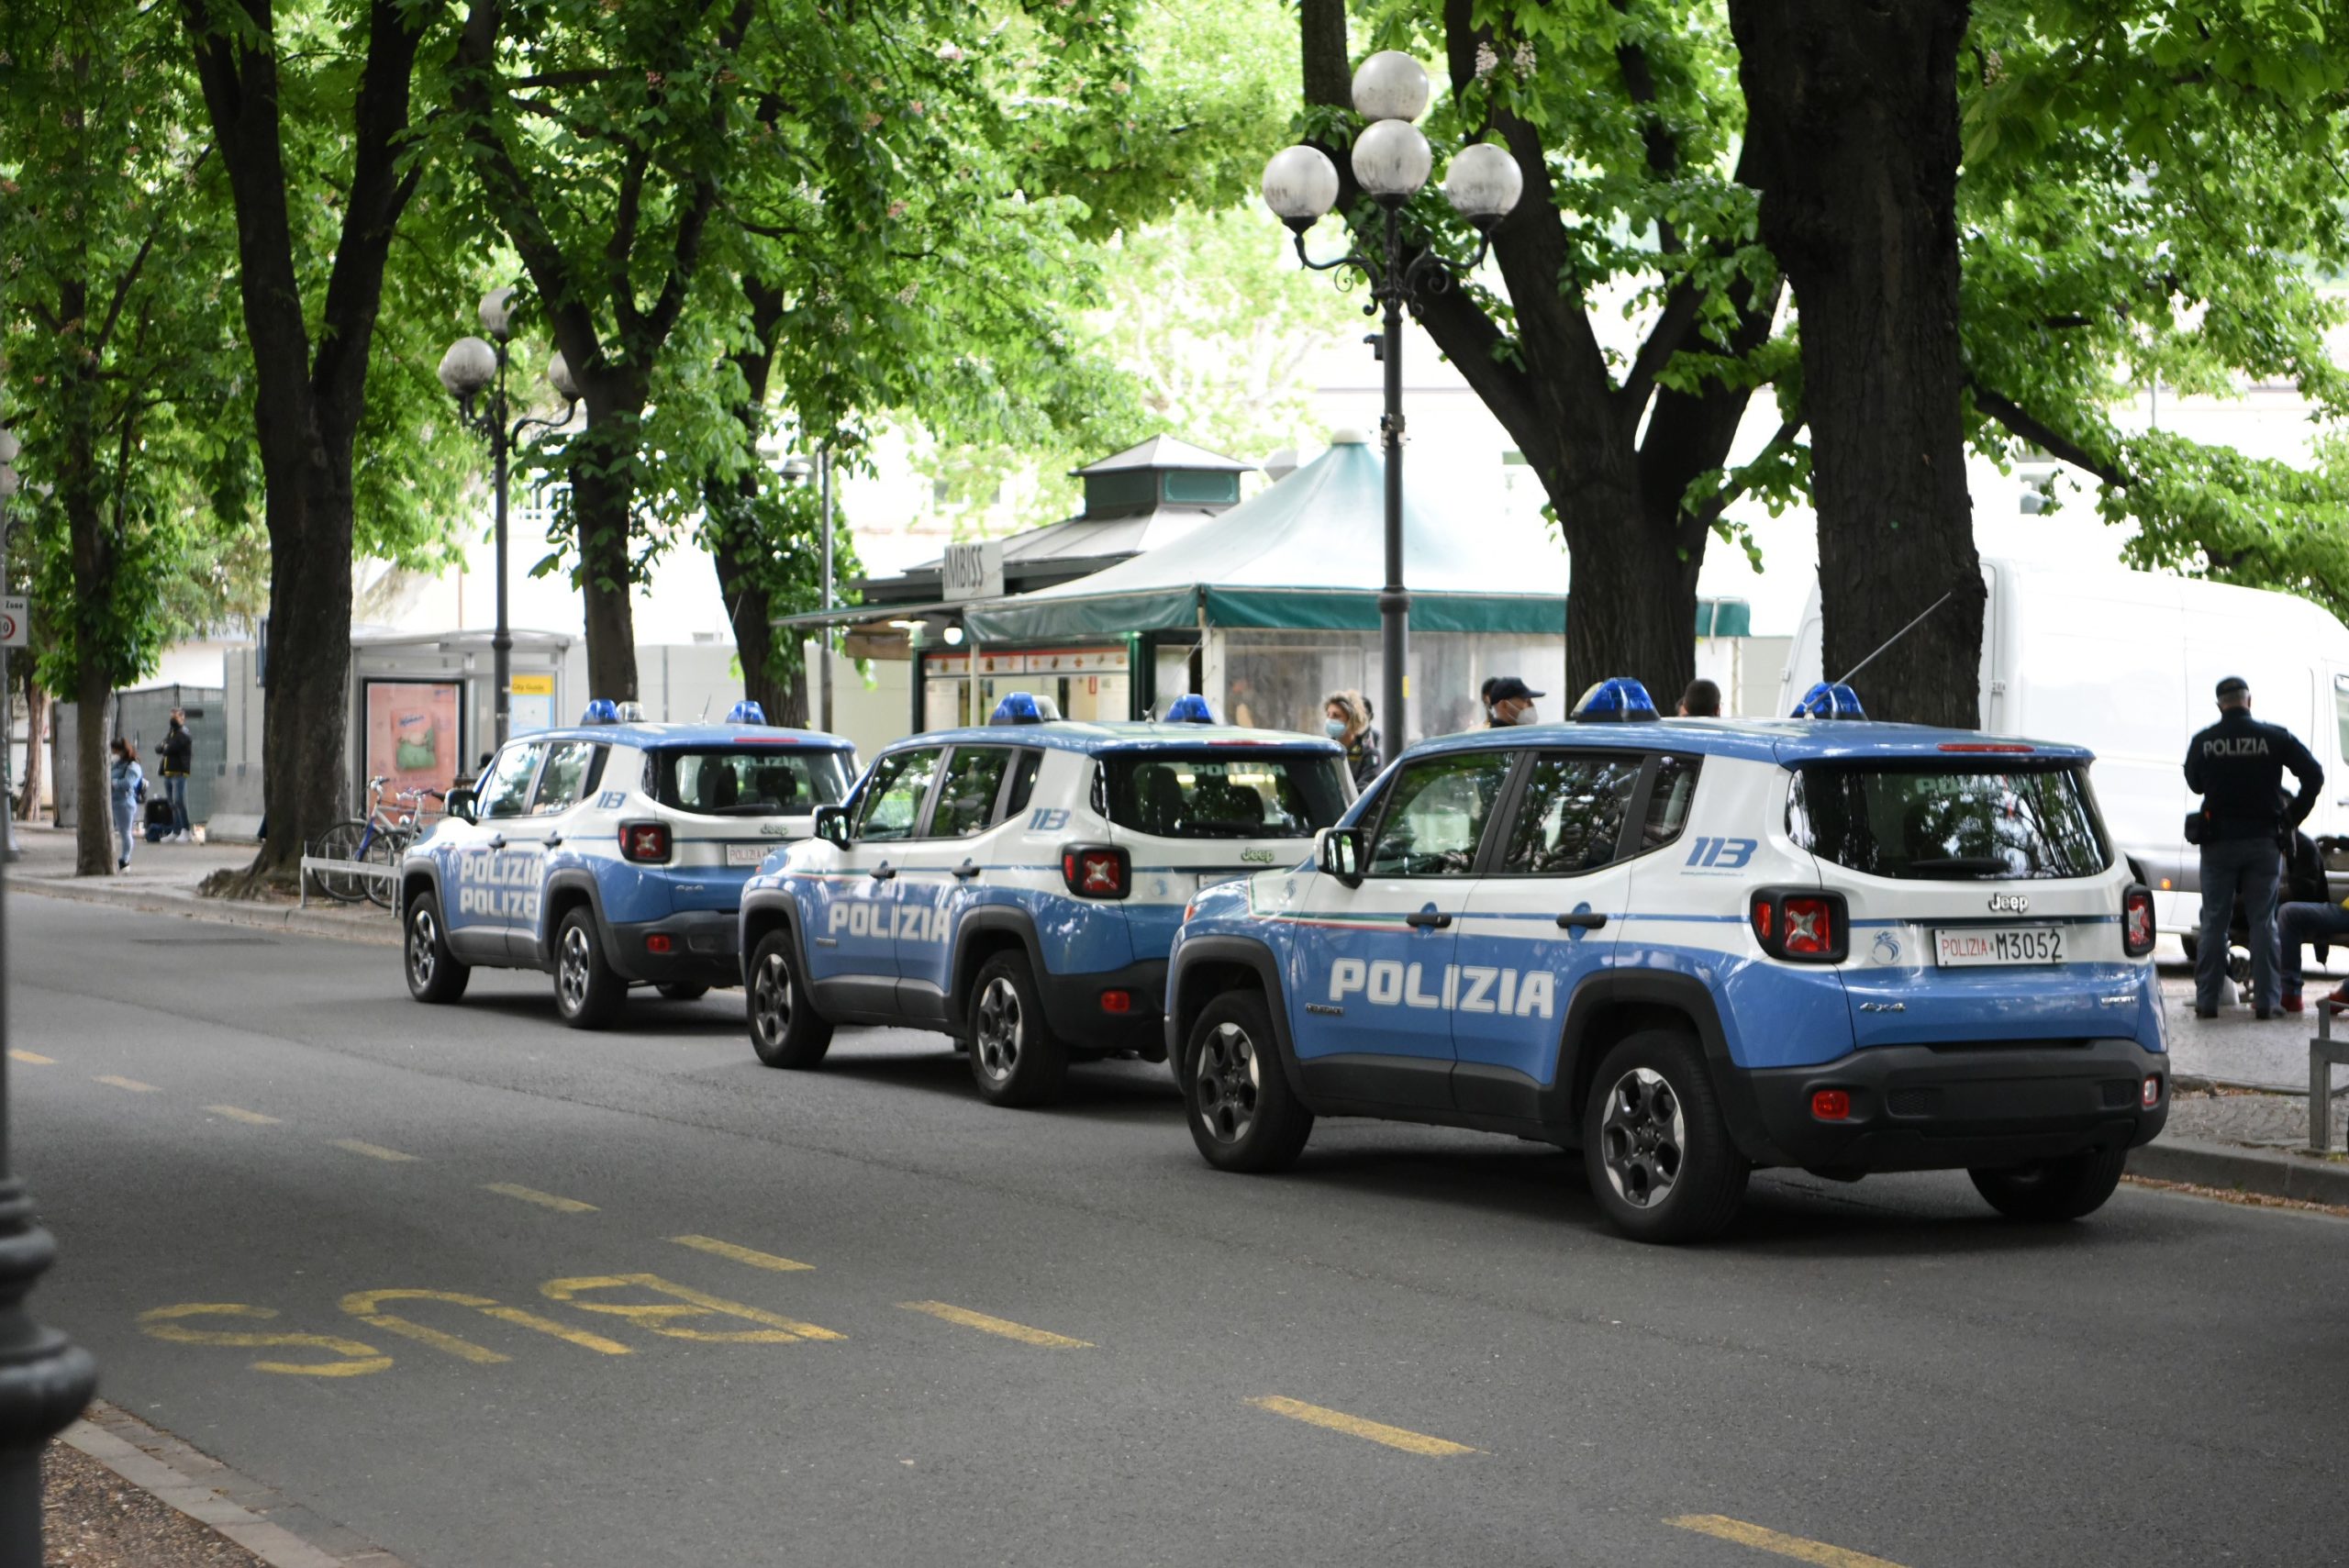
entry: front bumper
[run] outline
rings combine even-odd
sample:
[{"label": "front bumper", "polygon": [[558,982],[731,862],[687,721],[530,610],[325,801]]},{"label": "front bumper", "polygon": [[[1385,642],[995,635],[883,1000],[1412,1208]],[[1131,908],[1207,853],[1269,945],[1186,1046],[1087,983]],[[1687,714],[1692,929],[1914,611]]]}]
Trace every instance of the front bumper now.
[{"label": "front bumper", "polygon": [[[1168,961],[1156,958],[1109,970],[1073,973],[1039,973],[1036,978],[1053,1033],[1078,1053],[1102,1055],[1130,1051],[1148,1061],[1164,1061],[1163,1005],[1168,968]],[[1120,991],[1127,996],[1127,1011],[1110,1012],[1102,1006],[1104,995]]]},{"label": "front bumper", "polygon": [[[629,980],[652,984],[693,984],[718,987],[738,987],[741,982],[739,915],[733,911],[692,911],[645,922],[610,925],[605,948],[610,966]],[[654,951],[651,938],[666,938],[668,952]]]},{"label": "front bumper", "polygon": [[[2153,1140],[2165,1123],[2171,1090],[2169,1059],[2126,1039],[2101,1039],[2077,1044],[1886,1046],[1864,1049],[1825,1064],[1746,1073],[1768,1149],[1745,1151],[1765,1163],[1789,1163],[1841,1174],[2012,1165],[2118,1144],[2134,1147]],[[1849,1095],[1849,1117],[1831,1122],[1813,1115],[1812,1096],[1828,1088]],[[2148,1076],[2159,1079],[2156,1104],[2143,1106],[2142,1084]]]}]

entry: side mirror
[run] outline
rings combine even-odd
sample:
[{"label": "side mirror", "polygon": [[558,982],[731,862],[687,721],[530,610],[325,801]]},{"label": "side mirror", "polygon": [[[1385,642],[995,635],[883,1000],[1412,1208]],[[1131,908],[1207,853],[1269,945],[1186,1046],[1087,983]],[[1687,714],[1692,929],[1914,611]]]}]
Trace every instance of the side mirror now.
[{"label": "side mirror", "polygon": [[455,788],[447,793],[443,803],[446,816],[473,824],[478,819],[477,792],[471,788]]},{"label": "side mirror", "polygon": [[1358,828],[1332,828],[1317,834],[1316,849],[1317,862],[1320,870],[1350,887],[1359,886],[1363,879],[1363,867],[1367,857],[1363,830]]},{"label": "side mirror", "polygon": [[845,851],[851,842],[848,811],[844,806],[834,805],[819,806],[814,815],[813,828],[814,835]]}]

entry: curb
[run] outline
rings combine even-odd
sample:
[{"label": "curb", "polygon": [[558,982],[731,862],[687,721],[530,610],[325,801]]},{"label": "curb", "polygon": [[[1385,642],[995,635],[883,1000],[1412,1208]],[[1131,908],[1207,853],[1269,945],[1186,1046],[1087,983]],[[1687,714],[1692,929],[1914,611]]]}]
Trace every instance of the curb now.
[{"label": "curb", "polygon": [[273,1508],[284,1501],[265,1487],[103,1401],[94,1401],[83,1418],[75,1420],[57,1440],[85,1454],[124,1481],[208,1528],[274,1568],[407,1568],[400,1560],[337,1528],[328,1533],[347,1539],[351,1549],[339,1555],[232,1500],[230,1495]]},{"label": "curb", "polygon": [[2199,1185],[2330,1206],[2349,1206],[2349,1162],[2322,1160],[2284,1150],[2179,1140],[2160,1139],[2130,1151],[2126,1173],[2147,1179]]},{"label": "curb", "polygon": [[206,922],[242,926],[385,947],[400,946],[399,931],[387,918],[379,931],[353,920],[296,906],[279,906],[246,901],[207,898],[192,894],[117,891],[109,888],[30,878],[11,878],[7,884],[9,891],[155,914],[177,916]]}]

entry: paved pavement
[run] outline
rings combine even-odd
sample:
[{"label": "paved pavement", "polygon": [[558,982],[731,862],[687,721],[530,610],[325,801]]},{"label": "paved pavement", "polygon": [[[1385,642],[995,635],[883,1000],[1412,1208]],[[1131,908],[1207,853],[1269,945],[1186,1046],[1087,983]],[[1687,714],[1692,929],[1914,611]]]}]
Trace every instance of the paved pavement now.
[{"label": "paved pavement", "polygon": [[541,977],[482,974],[461,1008],[416,1007],[384,950],[15,896],[12,1095],[19,1161],[64,1250],[34,1306],[99,1354],[108,1400],[421,1568],[781,1563],[1632,1562],[1905,1564],[2338,1561],[2349,1367],[2340,1353],[2349,1233],[2342,1221],[2128,1188],[2089,1223],[2043,1231],[1996,1220],[1960,1177],[1759,1178],[1746,1217],[1725,1243],[1688,1251],[1633,1247],[1601,1230],[1574,1160],[1517,1140],[1380,1124],[1325,1123],[1292,1175],[1255,1180],[1210,1173],[1189,1146],[1164,1070],[1129,1063],[1077,1071],[1067,1106],[1032,1114],[987,1109],[933,1037],[846,1030],[823,1073],[783,1075],[752,1062],[729,994],[684,1005],[640,999],[609,1035],[562,1030]]}]

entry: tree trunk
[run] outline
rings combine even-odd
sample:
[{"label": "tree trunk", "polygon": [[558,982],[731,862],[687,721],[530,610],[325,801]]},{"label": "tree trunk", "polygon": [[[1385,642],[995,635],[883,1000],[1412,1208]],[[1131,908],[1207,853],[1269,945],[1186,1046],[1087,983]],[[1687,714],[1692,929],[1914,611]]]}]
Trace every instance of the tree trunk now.
[{"label": "tree trunk", "polygon": [[1731,0],[1751,139],[1765,148],[1760,230],[1791,283],[1799,314],[1805,410],[1811,429],[1827,677],[1855,665],[1946,594],[1950,598],[1859,682],[1866,707],[1876,717],[1972,728],[1979,723],[1978,676],[1985,601],[1964,470],[1958,248],[1954,207],[1960,142],[1954,70],[1969,12],[1965,0],[1915,0],[1890,6],[1849,0]]},{"label": "tree trunk", "polygon": [[48,725],[49,700],[47,692],[38,683],[33,657],[28,649],[19,666],[28,712],[28,742],[20,792],[15,809],[17,821],[30,822],[38,818],[45,775],[42,742]]},{"label": "tree trunk", "polygon": [[[1693,550],[1681,545],[1688,530],[1677,517],[1679,491],[1660,496],[1645,495],[1635,481],[1629,485],[1591,483],[1550,492],[1572,563],[1571,591],[1565,617],[1566,687],[1556,706],[1561,714],[1592,684],[1610,676],[1631,675],[1647,686],[1662,711],[1668,712],[1693,676],[1696,579],[1703,559],[1703,529]],[[1602,457],[1610,468],[1637,453],[1610,451],[1605,432],[1582,432],[1579,458]]]},{"label": "tree trunk", "polygon": [[604,404],[591,391],[587,428],[573,444],[568,465],[580,587],[583,595],[589,695],[621,702],[637,699],[639,692],[630,583],[629,546],[636,439],[640,400],[618,405]]},{"label": "tree trunk", "polygon": [[263,718],[264,813],[271,831],[255,863],[255,872],[291,876],[306,848],[336,820],[351,814],[346,763],[352,570],[351,537],[352,499],[349,474],[322,446],[314,450],[314,465],[283,484],[273,474],[266,499],[273,571]]},{"label": "tree trunk", "polygon": [[[115,874],[119,853],[114,836],[109,775],[112,687],[102,660],[87,660],[79,666],[76,684],[77,721],[76,755],[78,797],[75,875],[100,876]],[[139,824],[134,811],[134,831]]]}]

